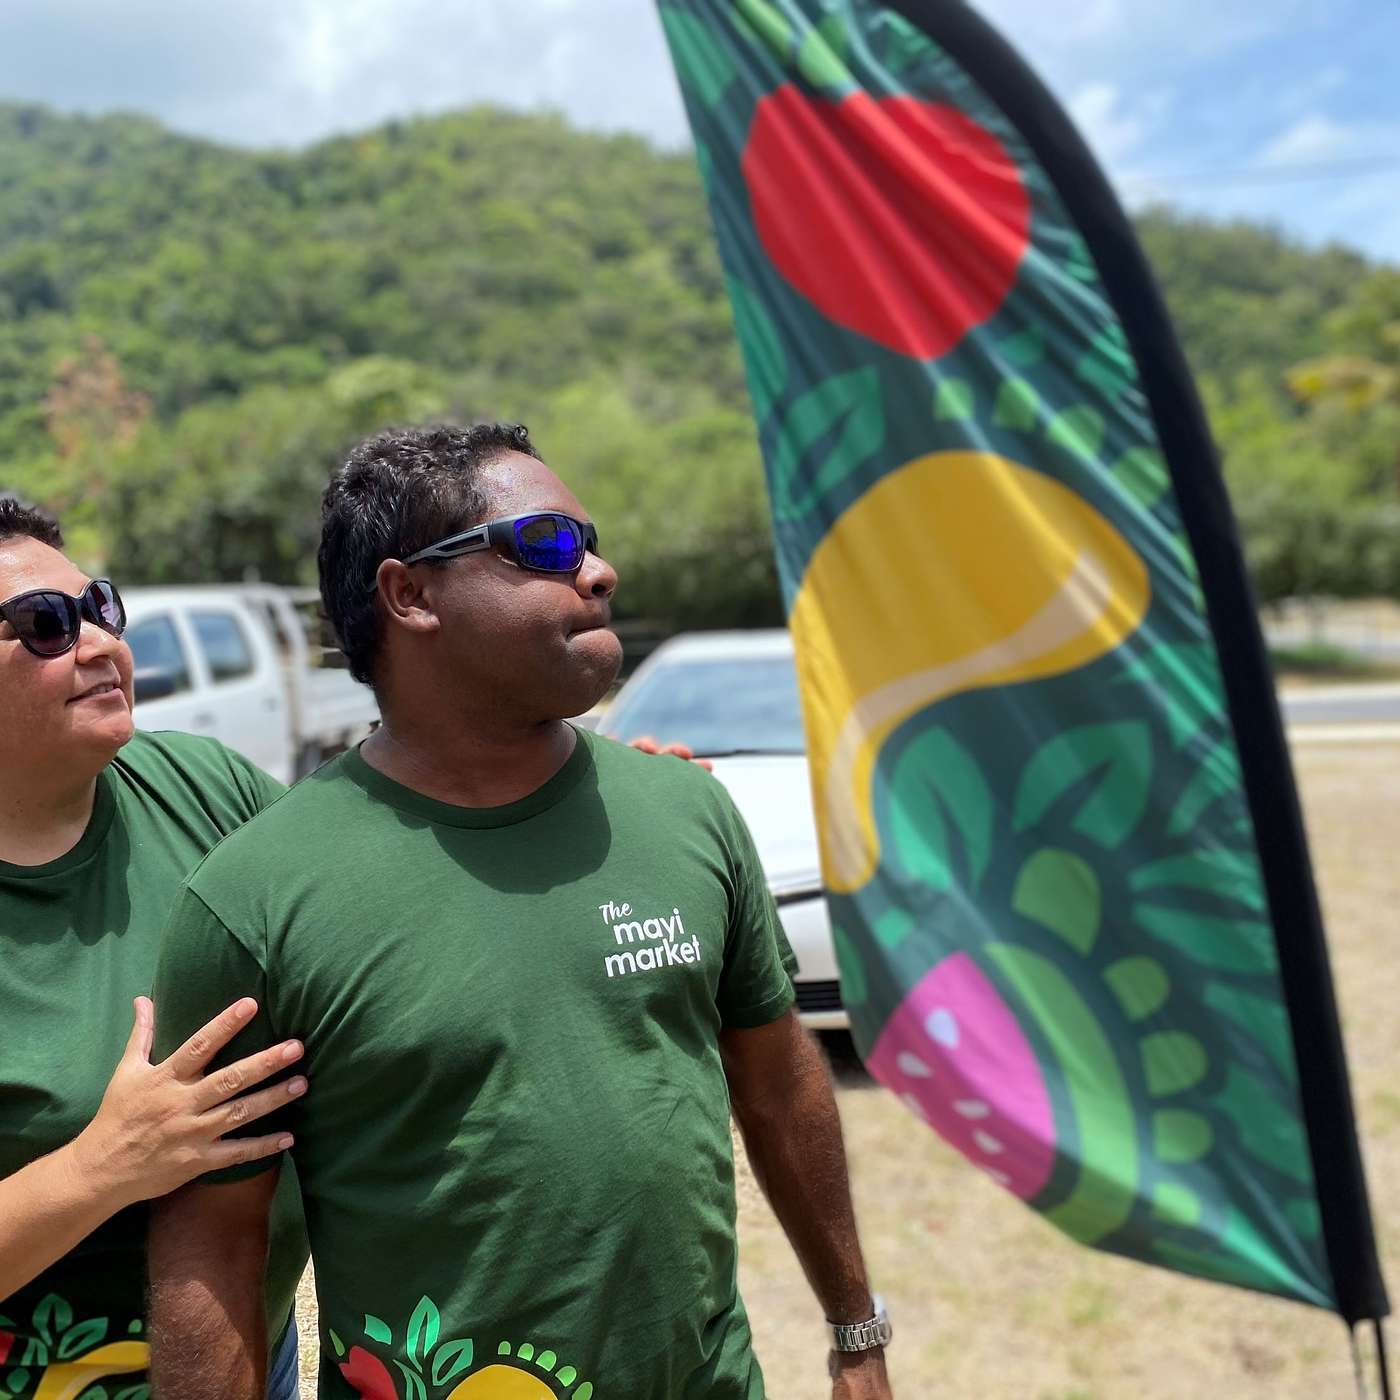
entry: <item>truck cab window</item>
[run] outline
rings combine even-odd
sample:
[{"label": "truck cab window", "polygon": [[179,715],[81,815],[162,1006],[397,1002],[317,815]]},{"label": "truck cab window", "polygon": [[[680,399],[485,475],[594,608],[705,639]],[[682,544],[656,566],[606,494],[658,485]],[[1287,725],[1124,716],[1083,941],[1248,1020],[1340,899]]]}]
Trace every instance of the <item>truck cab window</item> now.
[{"label": "truck cab window", "polygon": [[235,679],[253,673],[255,666],[253,654],[238,619],[232,613],[211,611],[195,611],[189,616],[199,643],[208,664],[212,680],[216,683]]},{"label": "truck cab window", "polygon": [[168,674],[174,683],[173,694],[190,689],[190,676],[187,658],[172,619],[165,616],[155,616],[131,626],[124,635],[132,652],[136,671],[159,671]]}]

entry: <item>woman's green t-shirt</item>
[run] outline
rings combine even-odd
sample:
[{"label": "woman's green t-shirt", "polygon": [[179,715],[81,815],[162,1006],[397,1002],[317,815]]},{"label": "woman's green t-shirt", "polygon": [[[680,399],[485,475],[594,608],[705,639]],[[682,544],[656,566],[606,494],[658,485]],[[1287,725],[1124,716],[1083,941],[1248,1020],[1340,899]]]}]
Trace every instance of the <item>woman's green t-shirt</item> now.
[{"label": "woman's green t-shirt", "polygon": [[[215,845],[285,791],[276,781],[214,740],[179,733],[138,733],[99,777],[94,809],[84,836],[68,854],[38,867],[0,863],[0,1178],[72,1140],[91,1120],[131,1032],[133,997],[151,991],[162,931],[181,883]],[[146,1206],[120,1212],[18,1293],[0,1301],[0,1396],[30,1397],[45,1380],[52,1394],[79,1394],[100,1383],[111,1400],[142,1400],[146,1393],[145,1282]],[[284,1331],[307,1252],[293,1175],[286,1172],[279,1187],[268,1279],[270,1337]]]}]

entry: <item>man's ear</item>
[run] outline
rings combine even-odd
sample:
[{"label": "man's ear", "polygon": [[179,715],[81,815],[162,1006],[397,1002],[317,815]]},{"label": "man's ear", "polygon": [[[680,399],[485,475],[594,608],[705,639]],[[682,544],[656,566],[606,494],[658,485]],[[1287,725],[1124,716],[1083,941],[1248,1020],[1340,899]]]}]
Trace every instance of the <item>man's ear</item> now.
[{"label": "man's ear", "polygon": [[440,620],[431,600],[417,575],[400,561],[388,558],[379,565],[376,575],[376,587],[388,621],[413,632],[425,633],[439,630]]}]

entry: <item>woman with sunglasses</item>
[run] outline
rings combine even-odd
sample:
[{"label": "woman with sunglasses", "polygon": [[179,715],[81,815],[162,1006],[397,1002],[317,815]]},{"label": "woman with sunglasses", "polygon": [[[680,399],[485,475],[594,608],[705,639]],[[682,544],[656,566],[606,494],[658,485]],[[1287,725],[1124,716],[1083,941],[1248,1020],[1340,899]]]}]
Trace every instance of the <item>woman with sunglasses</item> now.
[{"label": "woman with sunglasses", "polygon": [[[89,580],[61,553],[61,533],[50,518],[0,496],[0,1394],[19,1400],[61,1400],[100,1384],[111,1400],[146,1400],[145,1323],[145,1203],[216,1167],[254,1160],[287,1147],[284,1133],[225,1139],[226,1131],[259,1118],[306,1089],[304,1078],[257,1087],[301,1056],[293,1041],[206,1076],[205,1068],[257,1010],[251,998],[231,1006],[162,1063],[150,1062],[156,1008],[141,994],[151,986],[162,926],[179,885],[216,843],[280,794],[280,785],[219,743],[182,734],[135,734],[132,718],[132,661],[120,596],[108,580]],[[289,1182],[274,1222],[269,1276],[270,1398],[293,1400],[297,1392],[296,1343],[290,1308],[307,1253],[294,1184]]]}]

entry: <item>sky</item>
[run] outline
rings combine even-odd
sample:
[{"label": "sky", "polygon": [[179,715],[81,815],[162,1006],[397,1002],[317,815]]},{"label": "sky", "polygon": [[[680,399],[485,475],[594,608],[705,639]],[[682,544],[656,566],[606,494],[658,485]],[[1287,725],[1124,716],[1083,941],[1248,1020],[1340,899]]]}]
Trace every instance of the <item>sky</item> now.
[{"label": "sky", "polygon": [[[684,116],[652,0],[237,0],[232,5],[195,0],[5,0],[0,7],[0,100],[39,101],[63,111],[132,110],[149,113],[177,130],[245,146],[293,147],[400,116],[491,101],[525,109],[556,108],[587,129],[638,131],[669,148],[687,143]],[[1131,207],[1162,199],[1197,213],[1265,220],[1308,243],[1339,241],[1400,263],[1400,0],[975,0],[1069,108]]]}]

